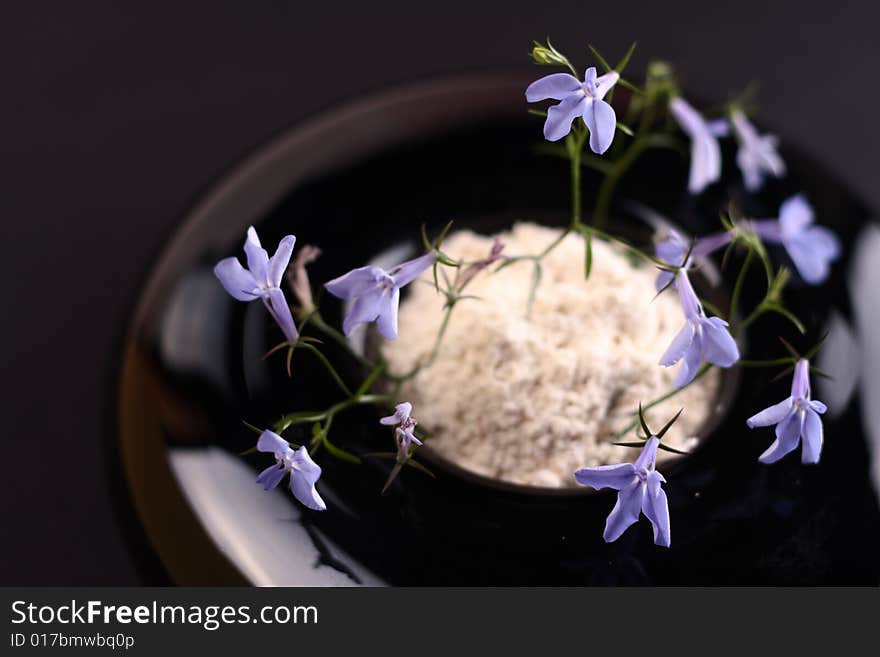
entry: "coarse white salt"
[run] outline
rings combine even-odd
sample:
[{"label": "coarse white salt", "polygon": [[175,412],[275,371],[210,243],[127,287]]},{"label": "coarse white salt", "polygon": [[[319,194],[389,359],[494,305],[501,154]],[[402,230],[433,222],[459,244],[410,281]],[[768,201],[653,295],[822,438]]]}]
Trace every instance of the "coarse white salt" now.
[{"label": "coarse white salt", "polygon": [[[458,302],[435,360],[402,386],[400,398],[414,403],[414,415],[432,434],[429,447],[470,471],[512,483],[549,487],[575,487],[574,471],[582,467],[634,461],[639,450],[611,444],[615,433],[632,421],[640,400],[644,405],[672,390],[676,368],[662,368],[657,362],[684,321],[676,294],[668,291],[655,299],[655,268],[634,265],[617,246],[594,238],[591,278],[584,280],[584,238],[571,233],[542,262],[543,272],[531,314],[525,318],[533,273],[532,261],[517,262],[496,273],[493,267],[477,275],[463,293],[480,297]],[[411,285],[399,311],[399,337],[382,347],[393,373],[403,373],[428,360],[444,315],[444,297],[435,291],[431,270]],[[697,431],[712,411],[720,377],[714,369],[672,398],[645,412],[650,426],[656,431],[683,406],[684,411],[663,442],[686,451],[695,447]],[[522,222],[500,236],[507,256],[537,254],[558,237],[560,230]],[[494,238],[463,230],[448,236],[443,248],[452,257],[476,261],[487,256]],[[675,456],[660,450],[658,460]]]}]

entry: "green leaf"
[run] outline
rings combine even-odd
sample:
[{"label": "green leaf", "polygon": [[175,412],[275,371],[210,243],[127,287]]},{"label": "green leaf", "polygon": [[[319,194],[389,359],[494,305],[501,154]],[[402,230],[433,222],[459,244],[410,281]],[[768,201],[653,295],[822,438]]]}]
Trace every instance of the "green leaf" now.
[{"label": "green leaf", "polygon": [[360,464],[361,460],[356,456],[336,446],[324,435],[322,439],[322,443],[331,455],[341,460],[356,464]]},{"label": "green leaf", "polygon": [[635,132],[631,128],[620,122],[616,122],[616,129],[630,137],[635,137]]},{"label": "green leaf", "polygon": [[262,430],[255,426],[256,425],[251,424],[244,420],[242,420],[243,425],[255,433],[259,435],[262,434]]},{"label": "green leaf", "polygon": [[667,423],[656,435],[657,438],[662,439],[669,429],[677,420],[680,416],[684,409],[682,407]]},{"label": "green leaf", "polygon": [[610,65],[592,44],[588,44],[588,48],[593,54],[596,58],[606,73],[614,69]]},{"label": "green leaf", "polygon": [[616,70],[621,75],[628,64],[632,55],[638,43],[634,41],[622,59],[618,63],[614,70]]},{"label": "green leaf", "polygon": [[806,334],[806,326],[790,311],[777,303],[769,302],[765,302],[764,307],[768,310],[779,314],[789,320],[798,330],[802,334]]}]

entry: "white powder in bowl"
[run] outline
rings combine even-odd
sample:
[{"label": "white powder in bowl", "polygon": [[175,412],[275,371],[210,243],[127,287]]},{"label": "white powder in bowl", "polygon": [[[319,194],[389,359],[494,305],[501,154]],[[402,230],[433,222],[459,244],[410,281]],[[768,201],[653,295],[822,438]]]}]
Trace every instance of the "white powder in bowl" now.
[{"label": "white powder in bowl", "polygon": [[[676,368],[662,368],[657,362],[684,321],[677,297],[672,290],[654,299],[656,269],[647,265],[635,267],[617,246],[594,239],[591,278],[584,280],[584,241],[579,235],[570,235],[542,261],[543,273],[530,317],[526,318],[527,301],[533,274],[532,261],[519,261],[494,274],[494,266],[476,276],[463,293],[481,298],[461,300],[455,308],[436,359],[403,385],[400,398],[414,403],[414,416],[433,434],[429,446],[467,470],[509,482],[548,487],[575,487],[574,471],[582,467],[634,461],[639,450],[610,444],[615,433],[631,421],[640,401],[644,404],[672,390]],[[429,356],[444,314],[444,297],[435,291],[430,269],[409,290],[399,309],[399,337],[382,348],[394,373],[404,373]],[[656,431],[683,406],[685,411],[663,440],[672,446],[690,450],[696,442],[695,433],[713,410],[719,375],[713,370],[671,399],[647,411],[649,426]],[[539,253],[560,234],[558,230],[522,222],[500,236],[507,256]],[[487,256],[494,238],[462,230],[450,236],[442,248],[453,257],[474,261]],[[658,461],[675,455],[661,450]],[[624,440],[636,440],[632,431]]]}]

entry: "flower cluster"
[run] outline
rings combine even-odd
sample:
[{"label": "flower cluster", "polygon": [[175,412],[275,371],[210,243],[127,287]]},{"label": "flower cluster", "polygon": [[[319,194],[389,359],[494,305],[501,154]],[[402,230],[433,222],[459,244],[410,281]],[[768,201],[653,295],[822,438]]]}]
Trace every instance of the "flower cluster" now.
[{"label": "flower cluster", "polygon": [[[259,434],[254,451],[273,455],[275,463],[261,472],[256,481],[271,491],[288,475],[291,494],[309,510],[327,509],[317,489],[322,470],[310,455],[320,449],[351,464],[377,454],[394,460],[384,492],[406,464],[426,471],[412,456],[429,436],[412,416],[412,403],[399,402],[377,422],[393,429],[395,452],[355,454],[336,446],[329,437],[334,417],[352,407],[370,404],[389,411],[399,397],[400,385],[427,363],[421,362],[412,372],[394,376],[381,358],[372,360],[350,348],[348,338],[359,325],[373,323],[386,340],[397,339],[401,290],[432,267],[436,291],[446,297],[444,319],[429,359],[435,358],[449,318],[469,281],[518,261],[529,261],[535,269],[529,303],[540,285],[542,260],[569,234],[583,235],[585,279],[590,276],[593,238],[617,241],[630,253],[658,266],[657,291],[676,290],[684,321],[657,365],[678,367],[673,390],[650,405],[670,397],[710,369],[745,365],[737,341],[743,330],[768,311],[785,316],[803,332],[802,323],[784,305],[783,293],[790,273],[786,266],[775,267],[765,245],[780,245],[804,282],[815,286],[826,280],[843,247],[834,232],[815,223],[814,211],[802,194],[784,200],[776,218],[742,217],[731,210],[719,233],[690,238],[678,229],[667,229],[649,254],[604,230],[615,186],[645,149],[671,146],[679,151],[682,135],[689,141],[690,162],[687,181],[681,180],[681,194],[698,194],[721,178],[723,161],[720,139],[733,135],[738,145],[736,159],[746,194],[757,194],[769,178],[782,178],[787,171],[774,136],[760,134],[738,103],[730,103],[722,117],[707,119],[682,97],[670,66],[656,62],[649,66],[643,89],[622,77],[633,48],[613,68],[594,50],[603,74],[590,65],[581,79],[572,62],[549,43],[535,45],[531,55],[537,64],[568,69],[541,77],[526,88],[527,102],[557,101],[547,107],[542,133],[548,142],[566,141],[545,147],[570,160],[572,220],[559,239],[536,254],[507,257],[497,240],[486,257],[471,262],[452,259],[440,249],[448,226],[432,244],[423,229],[425,252],[388,270],[372,265],[358,267],[322,285],[333,296],[346,302],[341,332],[321,317],[306,270],[321,252],[314,246],[301,247],[287,276],[296,306],[293,312],[281,287],[297,241],[293,235],[283,237],[271,258],[250,226],[244,245],[247,269],[234,256],[220,261],[213,270],[225,290],[237,301],[261,300],[283,335],[289,360],[297,350],[311,353],[320,362],[344,397],[321,412],[292,412]],[[613,439],[641,426],[640,441],[614,444],[641,448],[633,462],[577,469],[573,476],[580,485],[617,491],[617,500],[605,523],[604,541],[615,541],[644,514],[653,528],[654,544],[670,547],[670,504],[663,486],[668,482],[656,468],[658,450],[676,450],[661,441],[677,415],[659,432],[649,430],[640,406],[638,416]],[[748,428],[775,426],[776,440],[757,458],[764,464],[774,463],[801,446],[802,463],[818,464],[822,448],[824,403],[811,399],[810,353],[802,357],[792,350],[792,358],[773,361],[794,365],[790,396],[744,421]],[[728,308],[718,309],[699,297],[690,278],[709,257],[724,247],[728,254],[745,251]],[[363,367],[364,378],[355,385],[337,371],[309,330],[316,330],[345,348]],[[748,313],[739,306],[750,268],[756,258],[763,263],[767,281],[763,299]],[[591,222],[583,218],[581,197],[581,169],[588,164],[602,174]],[[637,122],[636,128],[621,124],[612,102],[617,85],[636,91],[621,116]],[[280,435],[292,427],[312,427],[304,445],[292,444]],[[375,389],[392,392],[372,395]]]}]

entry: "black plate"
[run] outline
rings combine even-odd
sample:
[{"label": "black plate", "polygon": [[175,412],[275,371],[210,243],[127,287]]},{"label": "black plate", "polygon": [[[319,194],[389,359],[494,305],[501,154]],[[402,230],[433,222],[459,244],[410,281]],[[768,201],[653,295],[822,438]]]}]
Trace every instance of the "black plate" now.
[{"label": "black plate", "polygon": [[[772,439],[771,430],[747,430],[744,418],[788,395],[789,380],[769,381],[776,372],[744,370],[726,418],[693,455],[665,468],[672,523],[672,549],[653,546],[650,525],[644,520],[611,546],[601,541],[603,522],[614,503],[614,493],[559,495],[494,488],[440,467],[437,481],[408,469],[386,497],[378,495],[389,465],[371,458],[359,467],[322,456],[322,492],[330,510],[303,513],[286,490],[265,494],[253,480],[266,456],[237,457],[255,441],[241,420],[267,427],[280,413],[325,407],[335,390],[305,357],[297,357],[294,379],[285,376],[282,357],[261,361],[261,355],[279,338],[259,304],[240,304],[226,297],[210,270],[221,257],[240,255],[245,228],[253,223],[268,246],[289,232],[325,251],[310,271],[315,282],[329,280],[405,239],[417,240],[421,223],[435,228],[454,218],[458,225],[498,230],[517,220],[564,223],[569,195],[565,162],[533,152],[540,139],[540,120],[526,115],[523,90],[535,72],[466,77],[410,87],[357,102],[279,136],[227,176],[186,219],[159,259],[140,299],[127,342],[120,392],[120,439],[129,482],[144,525],[168,570],[180,583],[335,584],[667,584],[820,583],[877,584],[880,579],[880,512],[869,472],[869,435],[862,423],[861,399],[879,385],[857,367],[878,336],[857,330],[865,303],[853,291],[879,284],[863,264],[874,252],[854,257],[869,225],[867,208],[823,170],[789,148],[783,151],[791,173],[784,181],[772,181],[758,199],[743,194],[731,152],[725,151],[725,180],[696,200],[684,193],[687,161],[673,151],[650,151],[624,181],[618,198],[632,198],[671,217],[695,235],[718,230],[718,213],[732,197],[752,217],[774,216],[782,199],[803,190],[823,222],[842,236],[846,252],[827,283],[815,289],[793,281],[787,298],[810,331],[802,338],[783,319],[764,318],[748,332],[748,359],[778,358],[780,334],[806,350],[834,323],[824,367],[837,376],[832,387],[818,385],[816,397],[834,404],[825,422],[826,438],[821,465],[805,468],[794,455],[771,467],[756,460]],[[364,410],[340,416],[334,425],[333,440],[358,454],[389,449],[387,432],[377,431],[376,412]],[[645,242],[651,237],[617,205],[619,228]],[[324,316],[338,326],[341,308],[334,299],[326,299]],[[588,208],[598,180],[587,174],[584,192]],[[763,293],[758,271],[745,303]],[[354,362],[345,371],[358,377]]]}]

